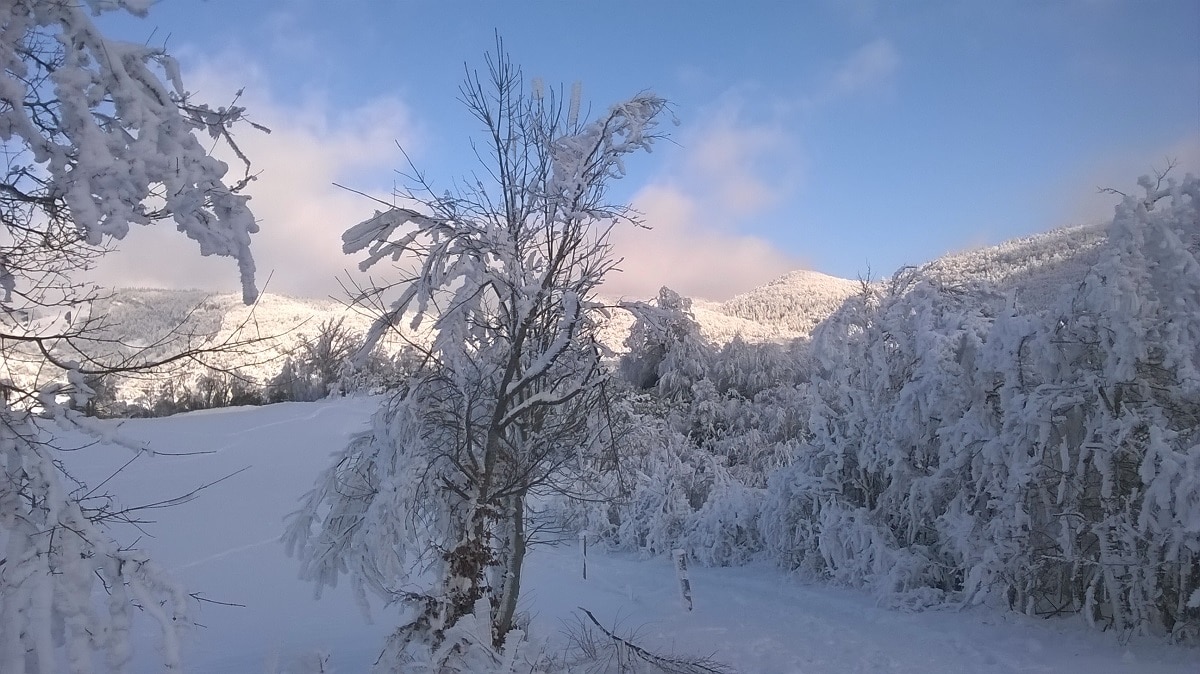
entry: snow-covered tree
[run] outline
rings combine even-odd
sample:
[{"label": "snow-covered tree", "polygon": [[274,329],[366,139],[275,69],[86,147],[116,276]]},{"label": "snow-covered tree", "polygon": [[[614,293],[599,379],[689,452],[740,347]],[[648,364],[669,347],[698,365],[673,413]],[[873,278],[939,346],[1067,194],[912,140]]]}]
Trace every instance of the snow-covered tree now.
[{"label": "snow-covered tree", "polygon": [[161,628],[165,672],[179,669],[179,634],[186,623],[186,597],[142,551],[119,545],[105,527],[128,516],[63,474],[52,434],[54,425],[90,426],[72,407],[83,407],[89,392],[87,378],[153,364],[140,359],[114,362],[87,346],[87,338],[103,318],[89,315],[84,304],[96,293],[77,279],[111,240],[123,238],[132,226],[168,221],[199,244],[201,254],[229,256],[237,261],[247,302],[257,296],[249,238],[258,228],[239,189],[250,176],[230,185],[227,165],[209,155],[198,134],[225,141],[241,156],[229,133],[244,111],[239,107],[211,108],[191,100],[181,82],[176,62],[160,49],[106,39],[93,17],[108,10],[145,14],[150,0],[14,0],[0,4],[0,138],[4,151],[4,173],[0,180],[0,357],[5,361],[31,357],[67,373],[64,381],[20,381],[1,373],[0,430],[0,672],[91,672],[99,651],[112,671],[122,671],[131,657],[131,624],[138,611],[154,618]]},{"label": "snow-covered tree", "polygon": [[620,368],[627,380],[636,387],[643,389],[654,388],[659,394],[669,398],[690,398],[692,384],[701,378],[711,354],[711,348],[702,336],[691,309],[692,301],[663,286],[655,303],[630,303],[625,306],[637,317],[625,342],[629,350],[621,359]]},{"label": "snow-covered tree", "polygon": [[1035,615],[1079,614],[1096,625],[1194,639],[1200,631],[1200,436],[1200,349],[1200,181],[1190,175],[1181,182],[1143,181],[1144,198],[1127,197],[1117,209],[1092,269],[1084,279],[1025,309],[1014,292],[998,293],[986,282],[954,285],[943,275],[916,269],[894,277],[890,286],[870,286],[821,325],[813,336],[807,427],[793,463],[773,475],[759,525],[767,546],[785,564],[842,582],[868,585],[894,601],[912,605],[951,601],[995,603]]},{"label": "snow-covered tree", "polygon": [[[313,401],[326,397],[339,382],[344,369],[363,337],[352,331],[341,317],[324,321],[318,326],[314,335],[305,338],[287,357],[280,371],[267,385],[271,401]],[[378,369],[380,358],[376,357],[372,365]]]},{"label": "snow-covered tree", "polygon": [[410,620],[393,634],[383,663],[415,672],[422,662],[435,668],[464,669],[478,640],[454,641],[464,620],[489,621],[495,658],[515,625],[523,562],[535,527],[530,500],[554,492],[597,496],[606,480],[582,478],[615,463],[611,435],[605,415],[606,376],[593,335],[602,308],[594,292],[617,262],[610,254],[609,229],[636,215],[605,200],[607,182],[622,175],[627,155],[650,149],[665,100],[643,92],[588,121],[581,116],[578,89],[568,98],[533,81],[531,89],[503,51],[488,59],[486,76],[469,70],[461,91],[464,103],[487,133],[476,152],[485,166],[479,176],[443,196],[424,183],[415,195],[422,209],[390,208],[345,232],[346,253],[366,252],[363,270],[387,258],[416,267],[389,287],[372,289],[373,297],[393,291],[399,294],[368,335],[363,353],[401,322],[433,324],[421,369],[380,410],[370,431],[354,439],[322,476],[288,527],[289,549],[302,560],[304,576],[325,587],[347,572],[357,587],[408,607]]}]

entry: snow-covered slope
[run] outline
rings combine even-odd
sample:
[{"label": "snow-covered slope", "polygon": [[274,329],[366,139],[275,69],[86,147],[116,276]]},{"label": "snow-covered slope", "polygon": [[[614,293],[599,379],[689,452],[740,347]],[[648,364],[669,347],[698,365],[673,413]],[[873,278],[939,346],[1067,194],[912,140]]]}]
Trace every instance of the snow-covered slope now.
[{"label": "snow-covered slope", "polygon": [[856,292],[860,286],[859,282],[835,277],[809,270],[796,270],[746,293],[738,295],[719,305],[719,311],[724,315],[739,318],[789,333],[781,336],[808,335],[816,325],[840,306],[844,300]]},{"label": "snow-covered slope", "polygon": [[253,307],[242,304],[240,294],[212,294],[196,290],[119,289],[109,298],[96,304],[95,311],[106,314],[117,329],[124,330],[145,342],[151,342],[183,323],[184,330],[217,342],[235,333],[246,339],[268,339],[262,345],[266,358],[286,353],[297,341],[312,336],[326,321],[344,319],[346,326],[356,331],[364,331],[371,324],[368,317],[349,310],[339,302],[327,299],[301,299],[265,293]]},{"label": "snow-covered slope", "polygon": [[[190,591],[222,604],[196,602],[192,619],[203,626],[189,631],[184,650],[186,672],[241,674],[312,674],[318,652],[329,653],[333,672],[368,672],[388,633],[400,621],[398,609],[374,607],[375,625],[365,622],[346,583],[316,599],[278,540],[286,516],[328,463],[330,452],[367,424],[374,402],[359,398],[197,412],[163,419],[129,420],[120,425],[123,436],[172,456],[143,454],[104,485],[126,507],[176,497],[206,483],[231,475],[180,506],[151,510],[153,522],[119,532],[127,542],[136,539]],[[578,547],[535,548],[527,565],[521,610],[531,616],[530,636],[560,645],[564,621],[581,605],[650,649],[711,656],[746,674],[871,672],[878,673],[1062,672],[1176,674],[1196,672],[1197,650],[1133,636],[1127,644],[1074,621],[1036,619],[978,609],[911,614],[879,608],[868,595],[852,590],[804,585],[768,566],[691,569],[695,610],[683,610],[670,560],[588,550],[588,580],[581,579]],[[61,454],[69,471],[95,485],[132,457],[128,448],[98,446]],[[161,672],[154,634],[145,623],[137,627],[134,673]]]},{"label": "snow-covered slope", "polygon": [[[106,336],[119,338],[124,352],[157,343],[174,332],[200,338],[212,345],[235,335],[243,339],[262,339],[250,348],[211,359],[220,366],[238,366],[241,375],[263,383],[278,372],[283,357],[329,322],[341,319],[352,332],[365,332],[372,318],[364,312],[347,309],[342,302],[329,299],[300,299],[265,293],[254,308],[244,306],[237,294],[212,295],[198,290],[121,289],[94,307],[91,314],[104,316],[112,327]],[[947,255],[926,264],[924,268],[951,284],[987,280],[1003,290],[1013,290],[1024,307],[1038,308],[1061,287],[1077,285],[1095,261],[1106,236],[1103,226],[1079,226],[1052,231],[966,252]],[[714,344],[725,344],[738,335],[748,342],[788,341],[809,335],[815,326],[861,288],[861,282],[798,269],[722,303],[694,300],[693,313],[703,335]],[[602,343],[620,353],[633,321],[629,312],[613,310],[600,335]],[[41,360],[33,356],[27,363],[8,361],[4,376],[26,381],[37,372]],[[121,397],[132,400],[146,383],[130,382]],[[37,317],[43,321],[56,321],[62,317]],[[165,353],[173,347],[170,342],[160,349]],[[200,368],[181,377],[197,376]]]},{"label": "snow-covered slope", "polygon": [[[264,293],[254,307],[246,307],[238,294],[212,294],[197,290],[128,288],[115,290],[110,297],[99,301],[87,313],[75,308],[73,319],[76,323],[89,315],[102,318],[106,327],[97,336],[104,342],[91,345],[101,352],[114,351],[125,357],[152,346],[147,355],[164,355],[178,350],[182,345],[211,346],[227,342],[252,341],[246,346],[227,353],[205,357],[209,364],[237,370],[240,376],[263,384],[279,371],[284,357],[330,322],[340,320],[350,332],[365,333],[373,318],[366,312],[348,308],[340,301],[328,299],[304,299]],[[769,291],[747,293],[739,306],[755,306],[752,297],[782,297],[804,313],[799,319],[791,315],[785,306],[762,309],[757,320],[750,310],[728,311],[725,304],[697,301],[694,306],[695,316],[706,338],[721,345],[737,335],[750,342],[788,340],[808,333],[790,326],[813,325],[836,306],[826,295],[807,303],[803,296],[813,284],[794,284],[782,293],[778,281]],[[616,353],[621,351],[634,319],[627,311],[613,309],[601,330],[601,341]],[[25,362],[13,359],[5,363],[6,376],[21,382],[62,376],[41,367],[41,359],[31,352]],[[122,382],[121,398],[131,401],[156,384],[152,379],[130,379]],[[184,382],[204,373],[198,364],[186,364],[183,371],[172,374]],[[34,317],[44,323],[63,323],[62,315]],[[813,272],[795,272],[784,279],[800,278]]]},{"label": "snow-covered slope", "polygon": [[974,281],[988,281],[1005,290],[1014,290],[1022,304],[1031,309],[1042,308],[1049,298],[1057,295],[1065,287],[1077,286],[1097,260],[1107,236],[1105,225],[1085,225],[1059,229],[1007,241],[997,245],[944,256],[929,263],[925,268],[949,282]]},{"label": "snow-covered slope", "polygon": [[[370,325],[371,317],[349,309],[335,300],[301,299],[264,293],[253,307],[244,305],[239,294],[213,294],[198,290],[129,288],[114,290],[110,295],[93,303],[43,316],[30,316],[31,322],[79,325],[91,319],[99,328],[88,331],[89,340],[79,342],[88,353],[102,355],[109,363],[139,355],[145,361],[176,353],[188,348],[217,349],[201,358],[207,365],[236,371],[240,377],[263,384],[280,371],[284,358],[331,321],[342,320],[349,331],[363,333]],[[5,363],[0,378],[9,378],[26,386],[43,384],[48,379],[61,378],[62,374],[44,366],[40,357],[31,348],[25,358],[17,349]],[[121,377],[120,397],[131,402],[154,388],[162,377]],[[185,385],[207,371],[199,362],[174,363],[169,376]],[[58,350],[67,359],[82,360],[62,347]]]}]

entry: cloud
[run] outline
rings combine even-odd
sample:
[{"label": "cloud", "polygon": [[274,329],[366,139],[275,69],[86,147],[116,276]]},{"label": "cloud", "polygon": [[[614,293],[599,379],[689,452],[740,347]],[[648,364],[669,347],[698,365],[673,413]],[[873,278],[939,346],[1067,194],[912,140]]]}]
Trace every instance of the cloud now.
[{"label": "cloud", "polygon": [[[300,296],[342,295],[336,277],[357,262],[341,254],[341,232],[370,215],[378,204],[332,185],[336,181],[386,199],[391,191],[392,169],[402,165],[396,142],[402,142],[411,153],[416,145],[411,114],[402,102],[393,98],[378,98],[353,109],[339,109],[317,94],[292,107],[274,99],[261,73],[243,65],[234,70],[216,62],[185,77],[188,87],[213,104],[225,104],[239,86],[246,85],[243,103],[254,121],[272,129],[267,135],[245,127],[236,138],[260,176],[247,190],[261,230],[252,241],[261,286],[270,276],[269,291]],[[168,222],[133,232],[119,244],[119,251],[104,257],[95,273],[96,280],[110,286],[190,287],[226,291],[237,287],[235,262],[224,258],[201,258],[193,242],[178,234]],[[232,174],[240,175],[240,164],[229,159]],[[240,72],[242,79],[233,83],[227,72]]]},{"label": "cloud", "polygon": [[[269,136],[245,128],[237,137],[260,177],[247,189],[261,229],[252,242],[261,285],[269,279],[268,291],[299,296],[342,296],[338,279],[358,262],[341,254],[340,235],[346,228],[370,216],[379,204],[334,186],[335,181],[388,200],[395,169],[404,165],[396,141],[419,154],[419,136],[409,109],[396,98],[380,98],[353,109],[338,108],[318,93],[301,96],[302,103],[285,104],[272,94],[263,74],[235,59],[239,67],[214,61],[184,77],[188,87],[213,104],[224,104],[245,84],[244,103],[255,121],[273,129]],[[750,96],[730,94],[677,137],[682,149],[661,173],[631,199],[652,229],[618,228],[614,233],[615,254],[624,258],[623,273],[614,275],[604,289],[607,294],[649,298],[664,284],[697,298],[724,299],[802,266],[801,261],[746,230],[777,208],[802,183],[803,167],[797,140],[776,120],[749,120],[761,110]],[[237,272],[232,259],[199,257],[195,244],[166,224],[134,231],[101,264],[92,277],[108,286],[183,287],[230,291],[237,289]],[[237,81],[225,73],[240,73]]]},{"label": "cloud", "polygon": [[801,266],[799,261],[777,250],[770,242],[755,236],[740,234],[729,226],[730,214],[712,210],[709,202],[694,192],[663,184],[655,184],[642,189],[634,199],[635,206],[644,213],[649,230],[625,226],[614,230],[613,241],[616,254],[623,257],[622,273],[612,275],[604,286],[604,294],[636,298],[652,297],[664,285],[686,295],[713,300],[724,300],[739,292],[743,292]]},{"label": "cloud", "polygon": [[[616,229],[613,238],[616,252],[624,258],[623,273],[606,282],[605,289],[609,294],[645,297],[654,295],[662,284],[686,295],[721,300],[804,266],[802,261],[763,238],[746,233],[752,223],[765,219],[803,184],[804,157],[792,132],[778,119],[792,111],[814,112],[840,100],[877,91],[890,85],[901,64],[901,56],[890,40],[881,38],[865,44],[829,69],[811,95],[789,105],[776,100],[764,105],[760,91],[727,95],[705,119],[683,135],[681,160],[634,196],[633,205],[643,213],[651,230]],[[771,109],[778,118],[767,122],[750,120],[749,111]]]},{"label": "cloud", "polygon": [[809,110],[818,109],[844,99],[877,91],[890,85],[902,62],[900,54],[891,41],[885,38],[879,38],[860,47],[829,71],[814,92],[802,100],[800,107]]},{"label": "cloud", "polygon": [[685,148],[673,166],[634,195],[633,204],[651,230],[621,226],[613,231],[614,251],[623,258],[622,273],[612,275],[603,288],[606,294],[641,298],[653,296],[663,284],[683,294],[714,300],[725,299],[802,266],[798,260],[776,249],[768,240],[742,232],[748,224],[781,202],[799,184],[801,171],[794,140],[776,124],[746,122],[740,103],[728,100],[713,115],[683,134],[681,145]]},{"label": "cloud", "polygon": [[900,56],[889,40],[877,39],[859,49],[833,73],[828,90],[828,96],[838,98],[855,94],[875,87],[889,80],[900,65]]},{"label": "cloud", "polygon": [[693,179],[718,191],[717,200],[724,206],[746,214],[757,213],[778,201],[786,190],[777,176],[774,181],[765,174],[764,160],[791,143],[789,138],[778,126],[764,125],[739,125],[737,110],[726,108],[719,113],[717,118],[692,135],[686,169]]}]

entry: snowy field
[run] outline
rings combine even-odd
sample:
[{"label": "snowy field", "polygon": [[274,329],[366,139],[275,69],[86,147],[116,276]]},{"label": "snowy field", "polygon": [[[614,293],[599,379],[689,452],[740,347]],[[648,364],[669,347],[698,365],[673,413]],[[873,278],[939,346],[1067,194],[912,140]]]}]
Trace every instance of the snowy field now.
[{"label": "snowy field", "polygon": [[[297,563],[286,556],[278,540],[285,518],[346,438],[365,424],[374,406],[369,399],[338,400],[199,412],[170,418],[124,421],[120,433],[159,452],[191,454],[182,456],[142,456],[105,484],[127,506],[163,501],[237,472],[183,505],[149,511],[144,531],[122,530],[125,542],[137,538],[186,588],[218,603],[198,604],[193,617],[202,626],[190,631],[184,659],[189,673],[313,673],[318,652],[328,654],[333,671],[344,674],[368,671],[397,615],[374,607],[375,625],[367,623],[345,584],[316,601],[311,586],[297,579]],[[1123,645],[1115,635],[1094,632],[1073,621],[1048,621],[980,610],[901,613],[877,607],[871,598],[853,590],[805,585],[771,567],[691,568],[696,607],[690,614],[681,607],[673,569],[667,558],[642,560],[630,555],[590,550],[587,581],[580,577],[580,549],[567,546],[534,551],[527,567],[523,607],[532,617],[533,638],[557,640],[576,607],[586,607],[608,626],[616,625],[649,649],[710,656],[744,673],[971,672],[1200,673],[1200,651],[1137,638]],[[93,485],[104,479],[132,456],[127,448],[95,447],[68,453],[68,468]],[[160,672],[149,624],[137,656],[135,672]]]}]

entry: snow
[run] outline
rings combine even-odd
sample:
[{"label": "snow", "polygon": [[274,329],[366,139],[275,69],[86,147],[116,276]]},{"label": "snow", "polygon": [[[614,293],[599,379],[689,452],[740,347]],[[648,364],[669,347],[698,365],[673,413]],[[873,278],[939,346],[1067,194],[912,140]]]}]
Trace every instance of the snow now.
[{"label": "snow", "polygon": [[[377,405],[373,398],[355,398],[198,412],[164,419],[130,420],[120,424],[120,433],[135,444],[168,454],[144,454],[105,485],[127,506],[170,499],[227,476],[185,504],[148,511],[153,522],[119,532],[127,542],[135,539],[188,590],[208,599],[245,605],[195,604],[191,618],[204,626],[186,632],[183,650],[186,672],[304,673],[324,653],[336,672],[367,672],[397,618],[397,609],[374,610],[375,625],[367,624],[346,584],[325,590],[322,600],[314,600],[312,585],[298,579],[298,563],[286,556],[279,540],[285,516],[299,506],[298,499],[352,434],[364,429]],[[682,609],[672,560],[588,548],[588,580],[580,579],[581,553],[575,544],[534,550],[529,558],[521,609],[533,616],[529,632],[534,639],[561,640],[562,622],[581,606],[591,610],[601,622],[647,647],[684,654],[709,655],[744,672],[927,672],[1012,672],[1173,673],[1196,672],[1200,651],[1136,637],[1126,642],[1071,620],[1043,620],[982,608],[905,613],[879,607],[865,592],[803,583],[761,562],[734,568],[690,567],[695,611]],[[71,472],[96,484],[131,457],[129,448],[99,446],[62,454]],[[134,673],[160,671],[154,627],[144,620],[136,628]]]},{"label": "snow", "polygon": [[[131,355],[135,349],[154,347],[173,334],[192,334],[214,345],[238,335],[247,339],[267,338],[253,346],[250,353],[215,354],[208,360],[217,366],[238,367],[239,375],[264,384],[279,372],[283,359],[307,339],[312,339],[323,324],[341,319],[353,333],[366,333],[374,324],[374,316],[347,308],[343,300],[311,298],[296,298],[264,292],[253,306],[244,305],[241,294],[213,293],[196,290],[121,288],[93,306],[81,305],[73,309],[76,325],[87,316],[104,316],[110,329],[96,337],[120,339],[122,355]],[[801,323],[809,328],[834,311],[838,303],[859,284],[800,270],[724,304],[698,300],[693,303],[694,317],[705,340],[721,346],[738,337],[750,343],[785,341],[807,336],[810,329],[798,330],[788,326]],[[27,359],[10,359],[4,366],[5,376],[34,388],[62,374],[46,366],[32,348]],[[635,319],[627,310],[611,309],[596,333],[600,343],[620,354]],[[152,396],[158,383],[151,378],[122,378],[118,398],[135,404],[143,396]],[[21,328],[45,335],[64,327],[63,314],[34,310]],[[404,334],[422,344],[432,340],[429,321],[416,330],[409,330],[410,321],[403,320]],[[184,363],[176,377],[189,383],[209,372],[198,364]],[[755,301],[764,315],[758,321],[738,314]],[[404,340],[385,337],[384,350],[395,351]],[[150,353],[165,353],[169,349],[155,348]],[[791,313],[794,304],[799,314]]]},{"label": "snow", "polygon": [[[209,362],[218,367],[237,368],[239,375],[264,385],[278,374],[285,358],[305,341],[316,337],[322,326],[340,319],[349,331],[362,335],[372,326],[375,318],[346,308],[343,303],[330,299],[299,299],[264,292],[253,306],[244,305],[241,294],[218,294],[197,290],[126,288],[112,291],[111,296],[92,305],[83,304],[72,308],[76,326],[90,316],[103,317],[103,327],[89,336],[97,351],[113,349],[115,339],[120,357],[131,357],[150,346],[147,356],[174,354],[187,339],[207,346],[241,340],[261,340],[245,348],[211,355]],[[4,375],[33,389],[62,375],[55,368],[47,367],[31,345],[15,359],[12,350],[3,367]],[[69,326],[64,311],[35,310],[20,328],[29,333],[52,334]],[[160,382],[156,377],[129,377],[120,379],[119,399],[136,404],[143,397],[152,397]],[[192,361],[171,375],[182,383],[192,384],[198,377],[210,373],[201,363]],[[398,342],[387,341],[385,347],[395,351]]]},{"label": "snow", "polygon": [[740,294],[719,305],[719,311],[731,317],[736,317],[774,327],[781,333],[778,337],[789,338],[809,335],[819,322],[831,314],[848,298],[861,289],[861,282],[838,278],[808,270],[796,270],[747,292]]}]

